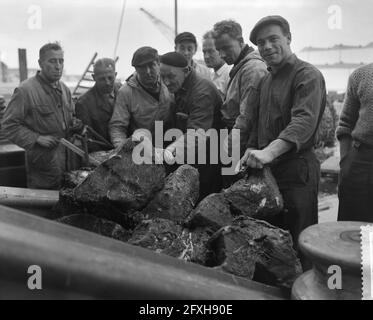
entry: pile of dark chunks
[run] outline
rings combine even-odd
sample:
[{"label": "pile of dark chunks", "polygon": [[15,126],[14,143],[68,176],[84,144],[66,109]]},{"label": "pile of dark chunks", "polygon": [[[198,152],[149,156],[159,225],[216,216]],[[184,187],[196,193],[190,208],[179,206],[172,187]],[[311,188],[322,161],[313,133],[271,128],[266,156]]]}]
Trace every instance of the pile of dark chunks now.
[{"label": "pile of dark chunks", "polygon": [[75,214],[87,214],[94,215],[96,219],[108,220],[114,223],[117,232],[119,226],[123,228],[122,234],[128,235],[123,241],[161,253],[216,269],[242,277],[282,288],[289,289],[302,270],[289,232],[274,226],[265,221],[271,219],[283,209],[283,200],[269,167],[245,176],[230,187],[217,194],[211,194],[197,204],[199,196],[199,175],[197,169],[188,165],[183,165],[166,177],[164,165],[155,164],[133,164],[132,151],[136,144],[129,140],[118,153],[113,155],[89,174],[70,173],[68,186],[75,188],[62,189],[60,193],[60,201],[56,209],[59,216]]}]

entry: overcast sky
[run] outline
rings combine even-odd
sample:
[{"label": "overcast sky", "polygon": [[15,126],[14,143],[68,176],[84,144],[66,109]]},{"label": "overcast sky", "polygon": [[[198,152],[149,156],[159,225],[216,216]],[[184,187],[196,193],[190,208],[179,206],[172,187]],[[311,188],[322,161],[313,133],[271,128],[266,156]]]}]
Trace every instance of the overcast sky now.
[{"label": "overcast sky", "polygon": [[[0,50],[4,61],[13,68],[18,66],[17,48],[28,48],[28,65],[36,68],[38,50],[45,42],[59,40],[63,46],[65,51],[65,71],[71,74],[81,74],[95,51],[101,56],[113,56],[117,32],[123,0],[0,0]],[[242,25],[245,39],[249,41],[248,36],[251,29],[257,20],[266,15],[275,14],[283,15],[290,23],[293,36],[292,48],[296,52],[306,46],[326,47],[338,44],[364,45],[373,41],[373,25],[372,20],[373,0],[196,0],[179,0],[179,32],[190,31],[196,35],[199,41],[204,33],[212,27],[215,22],[229,18],[234,19]],[[140,46],[147,45],[155,47],[161,53],[173,50],[173,45],[139,8],[143,7],[172,27],[174,22],[173,9],[174,0],[127,0],[118,53],[119,57],[118,72],[121,77],[127,77],[132,71],[130,64],[133,52]],[[41,29],[36,13],[39,7],[41,14]],[[335,8],[340,8],[342,16],[339,16]],[[197,57],[202,57],[200,50]]]}]

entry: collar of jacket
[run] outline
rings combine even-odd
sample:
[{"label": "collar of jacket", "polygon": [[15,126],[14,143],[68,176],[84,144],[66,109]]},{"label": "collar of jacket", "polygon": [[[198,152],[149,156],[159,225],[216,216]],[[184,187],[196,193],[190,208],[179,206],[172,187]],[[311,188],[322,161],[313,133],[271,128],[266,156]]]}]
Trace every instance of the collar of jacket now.
[{"label": "collar of jacket", "polygon": [[[116,98],[118,92],[121,86],[121,83],[117,82],[115,82],[114,85],[113,90],[110,94],[110,95],[114,94],[113,98]],[[96,83],[93,88],[94,88],[96,95],[104,97],[103,96],[105,95],[101,93],[98,89]]]},{"label": "collar of jacket", "polygon": [[182,87],[179,89],[177,93],[178,95],[188,91],[191,86],[193,81],[194,81],[196,75],[196,71],[193,69],[190,73],[186,78],[183,83]]},{"label": "collar of jacket", "polygon": [[[142,90],[146,90],[141,85],[137,77],[137,73],[135,71],[131,76],[126,79],[127,84],[132,87],[141,88]],[[162,82],[160,79],[160,87],[162,91]]]},{"label": "collar of jacket", "polygon": [[282,64],[277,67],[272,67],[270,66],[267,68],[270,73],[275,76],[275,75],[279,74],[282,70],[286,69],[287,66],[291,66],[295,64],[297,61],[298,60],[296,55],[295,54],[291,54],[288,58],[284,60]]},{"label": "collar of jacket", "polygon": [[234,76],[239,70],[246,62],[248,60],[248,56],[252,51],[253,53],[254,49],[248,45],[246,44],[242,50],[229,75],[230,75],[230,78],[233,78]]},{"label": "collar of jacket", "polygon": [[52,94],[53,91],[57,91],[59,94],[63,94],[62,93],[61,85],[59,81],[57,83],[57,87],[54,87],[41,76],[41,71],[37,71],[36,78],[42,86],[45,91],[48,93],[46,94]]}]

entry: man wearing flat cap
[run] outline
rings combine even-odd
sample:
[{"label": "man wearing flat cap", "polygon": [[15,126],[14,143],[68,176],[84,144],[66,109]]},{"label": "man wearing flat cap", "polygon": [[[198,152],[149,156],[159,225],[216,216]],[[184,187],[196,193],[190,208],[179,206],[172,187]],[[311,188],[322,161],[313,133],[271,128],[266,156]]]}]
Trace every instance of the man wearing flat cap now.
[{"label": "man wearing flat cap", "polygon": [[[189,155],[197,146],[192,142],[196,139],[203,139],[207,137],[201,133],[194,134],[187,129],[192,129],[196,130],[201,129],[205,132],[211,128],[220,129],[220,109],[222,101],[218,90],[212,82],[198,75],[196,71],[189,66],[187,61],[184,56],[176,52],[169,52],[161,57],[161,75],[163,80],[170,92],[174,93],[175,97],[174,121],[175,127],[181,130],[185,134],[168,146],[165,152],[176,156],[178,161],[184,161],[184,159],[178,159],[179,154]],[[199,171],[200,177],[200,200],[211,193],[220,191],[220,167],[217,165],[209,165],[209,152],[206,157],[206,164],[197,164],[195,165]],[[207,145],[206,150],[211,150]]]},{"label": "man wearing flat cap", "polygon": [[317,197],[320,171],[320,165],[314,153],[315,138],[326,103],[326,92],[324,79],[320,71],[312,65],[297,58],[290,49],[291,37],[289,23],[282,16],[269,16],[260,20],[254,27],[250,36],[250,40],[257,45],[261,55],[268,65],[269,73],[262,80],[260,86],[260,98],[256,110],[256,128],[249,127],[242,123],[236,124],[236,128],[240,129],[242,136],[248,138],[247,149],[241,161],[241,165],[259,169],[265,166],[270,166],[283,196],[285,210],[276,223],[281,227],[290,231],[296,244],[301,231],[307,227],[318,222],[318,201]]},{"label": "man wearing flat cap", "polygon": [[162,81],[160,75],[160,62],[157,50],[150,47],[141,47],[133,54],[132,65],[136,71],[126,81],[119,91],[114,110],[109,126],[111,141],[116,148],[124,143],[133,133],[136,129],[145,129],[150,131],[154,137],[155,126],[155,121],[163,121],[165,131],[169,127],[170,119],[170,112],[172,97],[164,83]]},{"label": "man wearing flat cap", "polygon": [[198,47],[196,38],[193,33],[187,32],[182,32],[176,36],[174,41],[175,43],[175,51],[183,55],[186,59],[190,67],[195,70],[198,75],[208,80],[212,80],[212,74],[208,67],[195,61],[193,58],[197,51],[197,47]]},{"label": "man wearing flat cap", "polygon": [[[108,126],[112,115],[117,94],[121,84],[115,81],[116,79],[115,63],[113,59],[107,58],[103,58],[96,61],[94,65],[94,72],[92,76],[95,81],[95,85],[78,99],[75,106],[76,115],[84,124],[89,126],[109,142],[110,138]],[[90,143],[88,147],[89,152],[92,152],[102,150],[106,150],[109,148],[100,144]]]}]

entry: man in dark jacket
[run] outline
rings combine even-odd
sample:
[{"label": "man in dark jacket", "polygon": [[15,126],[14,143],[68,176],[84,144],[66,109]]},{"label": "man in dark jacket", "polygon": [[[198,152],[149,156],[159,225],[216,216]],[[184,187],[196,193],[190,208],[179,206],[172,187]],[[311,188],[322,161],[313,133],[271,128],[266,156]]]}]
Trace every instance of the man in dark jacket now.
[{"label": "man in dark jacket", "polygon": [[[84,124],[89,126],[110,143],[110,137],[108,128],[110,119],[111,119],[117,94],[121,84],[115,82],[116,77],[115,64],[114,60],[107,58],[103,58],[95,61],[93,78],[95,81],[94,87],[92,88],[79,98],[75,106],[76,114],[77,118],[81,119]],[[110,149],[100,144],[90,143],[88,147],[90,153],[91,152]]]},{"label": "man in dark jacket", "polygon": [[[180,54],[176,52],[171,52],[161,56],[161,76],[169,91],[175,95],[175,108],[174,112],[175,120],[175,127],[181,130],[184,134],[173,143],[167,147],[166,152],[174,155],[183,154],[190,152],[191,148],[195,148],[195,139],[204,138],[198,135],[204,135],[203,132],[197,133],[188,132],[188,129],[207,131],[212,128],[219,129],[220,109],[222,102],[219,92],[212,82],[199,76],[188,64],[187,60]],[[200,200],[210,193],[220,191],[220,169],[218,165],[209,165],[210,154],[206,157],[207,164],[201,164],[197,163],[196,167],[198,168],[200,175]],[[218,153],[218,148],[216,148],[215,152]]]},{"label": "man in dark jacket", "polygon": [[289,23],[281,16],[270,16],[262,19],[256,24],[251,33],[250,40],[257,45],[260,53],[269,66],[270,73],[261,80],[259,96],[253,96],[254,100],[250,101],[251,106],[257,104],[257,108],[250,111],[254,120],[255,126],[241,122],[236,122],[235,128],[240,129],[242,136],[248,138],[247,149],[241,162],[252,168],[262,168],[266,165],[270,165],[284,199],[285,210],[276,223],[281,227],[290,231],[296,245],[301,231],[311,225],[318,223],[318,189],[320,170],[320,166],[313,149],[315,142],[316,133],[326,105],[326,92],[324,79],[320,71],[312,65],[297,58],[290,49],[291,37]]},{"label": "man in dark jacket", "polygon": [[26,150],[27,164],[27,184],[29,188],[46,189],[56,189],[60,187],[63,174],[68,168],[69,159],[67,149],[59,142],[61,138],[68,138],[75,131],[81,129],[81,122],[73,117],[74,107],[70,91],[66,85],[60,81],[64,64],[64,54],[61,47],[58,43],[48,43],[41,48],[39,54],[39,63],[41,70],[33,77],[23,82],[15,91],[4,114],[3,125],[3,132],[6,138]]}]

